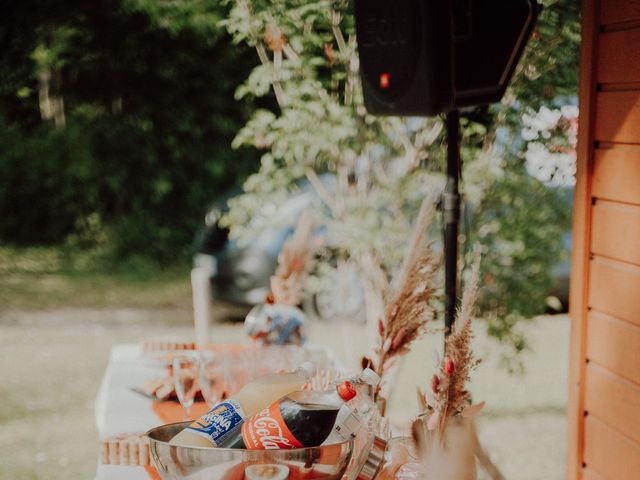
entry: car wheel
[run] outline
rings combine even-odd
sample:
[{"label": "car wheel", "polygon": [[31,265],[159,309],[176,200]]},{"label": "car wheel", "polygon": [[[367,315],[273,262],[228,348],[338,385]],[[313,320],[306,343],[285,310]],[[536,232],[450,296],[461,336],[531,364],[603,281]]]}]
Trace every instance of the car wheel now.
[{"label": "car wheel", "polygon": [[343,267],[333,272],[332,276],[323,282],[323,288],[306,298],[302,306],[304,311],[311,319],[324,322],[347,321],[362,323],[366,321],[364,305],[364,294],[362,281],[354,267]]}]

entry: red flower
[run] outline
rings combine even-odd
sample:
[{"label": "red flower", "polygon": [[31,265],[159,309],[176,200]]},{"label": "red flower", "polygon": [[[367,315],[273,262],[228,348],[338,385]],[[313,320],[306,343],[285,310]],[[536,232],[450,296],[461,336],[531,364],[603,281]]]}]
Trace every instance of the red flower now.
[{"label": "red flower", "polygon": [[447,358],[445,363],[444,370],[447,375],[447,376],[451,376],[455,371],[455,365],[454,361],[450,358]]},{"label": "red flower", "polygon": [[299,258],[297,258],[291,262],[290,270],[292,273],[295,272],[300,272],[304,270],[305,265],[303,260]]},{"label": "red flower", "polygon": [[440,386],[440,382],[441,384],[440,378],[436,375],[435,374],[432,378],[431,385],[432,391],[437,394],[438,392],[439,394]]}]

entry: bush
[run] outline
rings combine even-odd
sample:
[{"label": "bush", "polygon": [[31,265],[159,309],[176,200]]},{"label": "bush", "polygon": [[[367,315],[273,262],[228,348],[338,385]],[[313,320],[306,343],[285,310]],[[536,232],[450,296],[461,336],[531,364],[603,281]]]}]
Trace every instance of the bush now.
[{"label": "bush", "polygon": [[[246,118],[245,109],[234,100],[233,92],[255,61],[244,48],[233,46],[217,23],[224,14],[219,2],[190,0],[161,5],[143,0],[106,0],[97,2],[69,2],[64,8],[52,9],[48,2],[14,6],[13,21],[18,25],[32,22],[34,27],[24,31],[0,23],[0,39],[6,40],[8,59],[0,67],[0,207],[3,213],[0,223],[0,241],[18,244],[62,243],[83,248],[99,246],[114,263],[142,256],[161,266],[188,258],[194,233],[200,225],[207,207],[221,192],[242,181],[254,167],[255,154],[249,150],[232,151],[230,143]],[[41,121],[39,102],[44,74],[48,75],[49,96],[64,100],[64,120]]]}]

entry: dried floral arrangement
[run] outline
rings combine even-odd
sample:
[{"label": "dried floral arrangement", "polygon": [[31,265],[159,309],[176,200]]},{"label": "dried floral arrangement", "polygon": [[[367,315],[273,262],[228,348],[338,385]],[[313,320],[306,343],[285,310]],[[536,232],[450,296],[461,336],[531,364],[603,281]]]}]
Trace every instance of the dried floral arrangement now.
[{"label": "dried floral arrangement", "polygon": [[440,480],[473,480],[477,479],[476,466],[476,459],[492,480],[504,480],[504,476],[492,461],[480,442],[475,425],[474,418],[484,406],[484,402],[472,406],[470,394],[466,387],[471,371],[480,363],[473,355],[471,346],[473,335],[472,328],[473,310],[477,297],[480,259],[477,255],[472,269],[470,278],[466,285],[453,327],[445,342],[445,351],[442,359],[437,358],[437,371],[431,379],[431,392],[428,394],[418,389],[418,399],[424,413],[412,423],[411,434],[416,458],[411,459],[406,455],[393,465],[388,473],[388,478],[402,478],[413,479],[436,478]]},{"label": "dried floral arrangement", "polygon": [[300,216],[293,235],[286,241],[281,252],[278,257],[278,264],[275,274],[271,277],[270,284],[274,302],[289,305],[296,305],[300,304],[305,293],[306,281],[315,264],[315,254],[319,246],[318,240],[314,238],[314,222],[310,211],[304,211]]},{"label": "dried floral arrangement", "polygon": [[473,337],[472,324],[473,309],[477,298],[479,273],[480,269],[480,257],[477,256],[472,268],[471,276],[464,290],[460,306],[450,334],[446,339],[443,359],[438,359],[438,369],[431,379],[431,394],[418,392],[420,402],[424,412],[429,415],[427,426],[428,430],[436,430],[442,434],[448,417],[458,415],[465,417],[471,417],[478,413],[484,406],[484,402],[471,406],[471,397],[466,385],[470,378],[470,373],[481,362],[474,357],[471,345]]},{"label": "dried floral arrangement", "polygon": [[391,369],[399,358],[409,352],[413,342],[424,334],[428,323],[436,318],[436,312],[432,305],[436,291],[436,276],[440,262],[439,256],[433,252],[432,245],[425,241],[426,232],[432,218],[433,208],[432,199],[426,198],[423,202],[417,219],[413,236],[405,255],[401,269],[390,284],[386,283],[386,278],[379,265],[369,256],[363,263],[363,268],[369,281],[369,294],[378,297],[378,303],[381,307],[376,320],[377,330],[376,343],[372,357],[363,357],[362,363],[363,368],[369,366],[383,379],[375,391],[374,398],[383,416],[386,408],[386,399],[383,390]]}]

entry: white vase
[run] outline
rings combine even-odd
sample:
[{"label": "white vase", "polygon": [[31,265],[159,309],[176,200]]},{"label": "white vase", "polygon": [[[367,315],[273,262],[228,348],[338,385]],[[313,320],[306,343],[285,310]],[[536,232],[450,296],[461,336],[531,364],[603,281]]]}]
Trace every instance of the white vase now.
[{"label": "white vase", "polygon": [[438,430],[427,431],[427,440],[422,455],[425,475],[424,480],[476,480],[477,476],[475,456],[477,441],[473,419],[459,416],[448,417],[442,437]]}]

